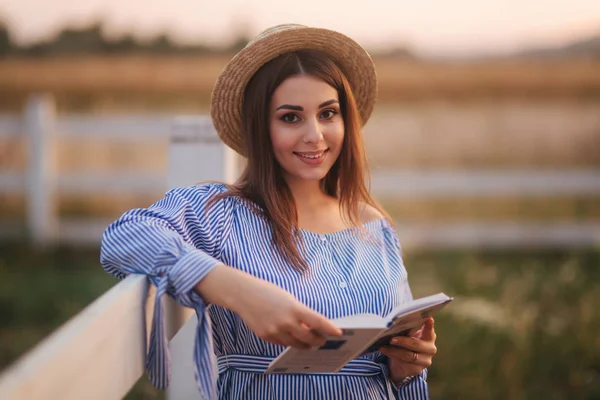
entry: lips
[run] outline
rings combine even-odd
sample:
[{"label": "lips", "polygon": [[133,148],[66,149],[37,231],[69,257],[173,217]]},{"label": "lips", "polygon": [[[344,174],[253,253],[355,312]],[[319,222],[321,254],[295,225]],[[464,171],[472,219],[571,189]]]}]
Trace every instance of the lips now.
[{"label": "lips", "polygon": [[323,149],[325,150],[306,152],[293,152],[299,159],[305,163],[312,165],[320,164],[325,158],[327,154],[329,149]]},{"label": "lips", "polygon": [[325,150],[310,152],[293,152],[297,155],[304,158],[312,159],[316,159],[322,156],[328,149],[325,149]]}]

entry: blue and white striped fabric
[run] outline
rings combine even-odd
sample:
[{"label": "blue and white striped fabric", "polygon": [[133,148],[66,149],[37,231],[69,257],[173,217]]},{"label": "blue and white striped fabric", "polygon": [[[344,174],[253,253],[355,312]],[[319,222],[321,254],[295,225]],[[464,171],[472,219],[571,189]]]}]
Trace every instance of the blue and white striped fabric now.
[{"label": "blue and white striped fabric", "polygon": [[412,298],[396,233],[386,220],[368,221],[364,226],[373,235],[360,235],[356,228],[325,234],[301,231],[305,245],[304,254],[310,267],[310,273],[302,274],[294,270],[277,254],[272,252],[270,226],[246,202],[236,197],[222,199],[207,210],[207,200],[227,189],[222,184],[206,184],[171,190],[164,198],[148,208],[130,210],[106,229],[102,240],[101,262],[106,271],[120,278],[133,274],[146,274],[158,288],[148,357],[146,366],[152,383],[159,388],[166,388],[170,378],[170,358],[165,332],[161,299],[166,291],[181,304],[195,309],[198,316],[194,355],[198,388],[204,399],[340,399],[427,399],[426,371],[398,389],[388,379],[387,358],[378,352],[354,360],[336,374],[318,374],[268,375],[263,373],[268,365],[284,348],[256,337],[239,316],[227,309],[214,305],[207,306],[193,288],[214,266],[221,262],[276,284],[290,292],[302,303],[331,319],[359,313],[372,313],[384,316],[396,306]]}]

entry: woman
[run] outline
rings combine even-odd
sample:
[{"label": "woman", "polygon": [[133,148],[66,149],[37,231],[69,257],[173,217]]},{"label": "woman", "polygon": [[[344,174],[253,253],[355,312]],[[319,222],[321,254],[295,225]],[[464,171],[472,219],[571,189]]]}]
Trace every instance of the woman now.
[{"label": "woman", "polygon": [[161,388],[169,384],[169,356],[160,300],[166,291],[180,303],[197,311],[198,324],[194,355],[198,388],[206,399],[350,399],[427,398],[426,371],[436,351],[432,318],[414,338],[398,337],[395,344],[354,360],[336,374],[263,375],[267,366],[286,346],[305,347],[322,345],[325,336],[342,334],[331,319],[364,312],[386,315],[393,307],[412,298],[396,234],[387,215],[369,195],[364,178],[366,161],[360,130],[371,114],[376,94],[376,76],[371,57],[353,40],[337,32],[295,25],[283,25],[266,30],[230,61],[215,85],[210,109],[215,127],[224,142],[249,160],[241,178],[232,186],[213,183],[175,189],[149,208],[131,210],[108,227],[103,237],[101,261],[105,270],[121,278],[129,274],[146,274],[158,288],[147,367],[152,383]]}]

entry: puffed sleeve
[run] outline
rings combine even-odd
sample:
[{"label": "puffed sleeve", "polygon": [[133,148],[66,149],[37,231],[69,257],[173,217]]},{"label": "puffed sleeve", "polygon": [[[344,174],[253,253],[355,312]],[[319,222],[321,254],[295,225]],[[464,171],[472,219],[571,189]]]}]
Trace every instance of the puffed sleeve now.
[{"label": "puffed sleeve", "polygon": [[181,305],[195,309],[198,315],[198,324],[194,349],[195,365],[201,367],[203,371],[196,371],[199,389],[204,396],[211,399],[216,396],[216,370],[214,359],[211,328],[204,301],[193,289],[219,262],[221,244],[228,232],[231,222],[230,202],[224,200],[218,201],[209,208],[206,203],[215,195],[225,190],[225,185],[208,184],[170,190],[159,202],[147,208],[134,209],[127,212],[109,226],[103,234],[101,249],[101,264],[107,272],[121,279],[131,274],[145,274],[157,288],[149,350],[146,362],[146,368],[150,379],[154,386],[163,389],[168,386],[170,379],[170,354],[165,329],[162,300],[164,293],[170,294]]}]

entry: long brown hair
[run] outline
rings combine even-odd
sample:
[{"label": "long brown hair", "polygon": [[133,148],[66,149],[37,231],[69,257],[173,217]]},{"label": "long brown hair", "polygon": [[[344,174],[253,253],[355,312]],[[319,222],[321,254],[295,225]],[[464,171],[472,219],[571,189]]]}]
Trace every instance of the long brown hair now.
[{"label": "long brown hair", "polygon": [[262,66],[251,79],[245,89],[243,105],[243,127],[248,160],[246,167],[241,176],[234,184],[229,186],[229,191],[214,197],[214,201],[229,196],[236,196],[249,201],[271,224],[273,241],[280,254],[298,271],[308,271],[308,266],[300,252],[298,244],[302,244],[302,239],[299,231],[297,210],[294,199],[284,179],[282,171],[275,157],[269,131],[269,111],[272,95],[282,82],[291,76],[306,75],[319,78],[337,90],[345,131],[342,148],[339,156],[326,176],[320,183],[324,193],[339,200],[343,217],[354,226],[360,226],[359,207],[364,204],[374,207],[391,221],[388,215],[371,197],[367,186],[368,178],[367,161],[362,138],[360,117],[350,85],[345,76],[335,63],[324,53],[312,50],[299,50],[281,55]]}]

